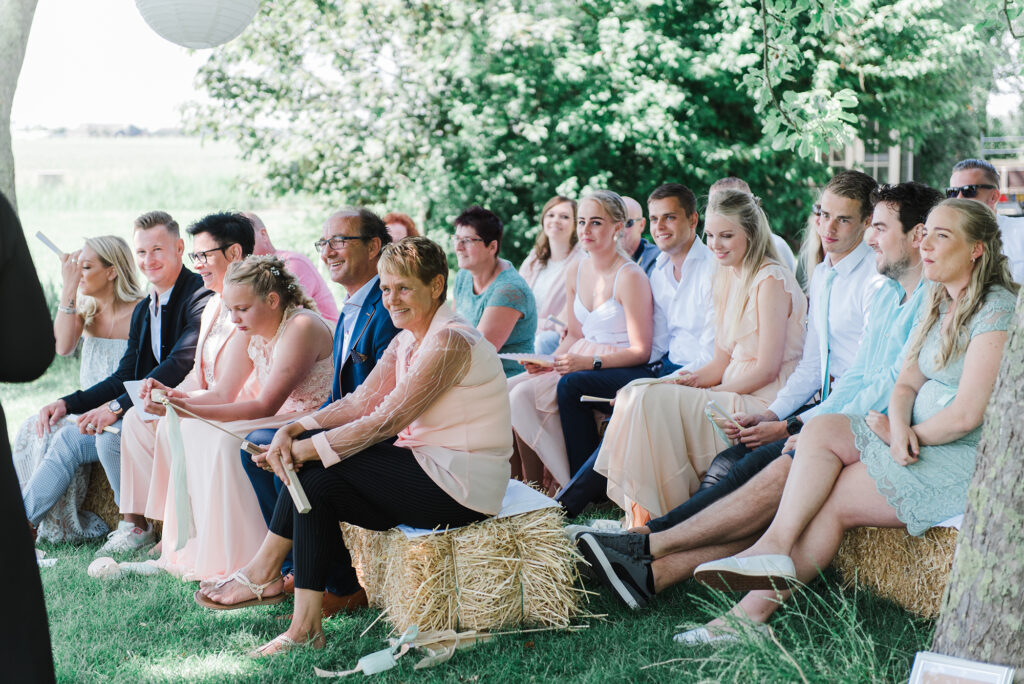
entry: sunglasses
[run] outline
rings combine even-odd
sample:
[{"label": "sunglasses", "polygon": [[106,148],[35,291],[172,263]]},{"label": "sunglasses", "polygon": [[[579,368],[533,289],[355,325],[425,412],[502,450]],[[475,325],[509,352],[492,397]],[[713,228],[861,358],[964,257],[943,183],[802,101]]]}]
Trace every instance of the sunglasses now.
[{"label": "sunglasses", "polygon": [[989,184],[973,184],[956,187],[946,187],[946,197],[952,199],[961,195],[965,198],[970,199],[977,197],[979,189],[988,189],[993,190],[998,189],[997,186]]}]

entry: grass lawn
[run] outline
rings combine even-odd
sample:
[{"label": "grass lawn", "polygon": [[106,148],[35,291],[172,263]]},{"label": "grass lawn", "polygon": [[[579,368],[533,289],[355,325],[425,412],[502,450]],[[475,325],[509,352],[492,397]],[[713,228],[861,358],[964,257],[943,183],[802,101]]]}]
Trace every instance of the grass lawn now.
[{"label": "grass lawn", "polygon": [[[704,622],[726,599],[690,582],[667,591],[651,609],[633,613],[602,592],[591,601],[590,611],[607,617],[579,621],[591,627],[579,633],[546,632],[509,635],[456,654],[450,662],[423,671],[412,670],[421,653],[411,651],[393,670],[378,677],[382,681],[454,682],[557,681],[600,682],[632,681],[829,682],[906,681],[916,651],[929,647],[933,623],[915,619],[901,609],[864,593],[840,592],[831,576],[802,595],[772,622],[780,642],[746,641],[724,648],[685,648],[670,639],[681,628]],[[85,572],[98,543],[80,547],[43,545],[49,556],[60,559],[55,567],[42,569],[58,680],[66,682],[106,681],[121,682],[280,682],[315,681],[313,666],[334,670],[350,670],[361,656],[385,647],[389,629],[382,619],[361,637],[379,613],[375,608],[325,622],[328,646],[324,651],[289,653],[274,659],[250,660],[245,653],[284,630],[290,604],[228,612],[207,611],[193,604],[192,594],[197,585],[165,575],[108,581],[89,578]]]}]

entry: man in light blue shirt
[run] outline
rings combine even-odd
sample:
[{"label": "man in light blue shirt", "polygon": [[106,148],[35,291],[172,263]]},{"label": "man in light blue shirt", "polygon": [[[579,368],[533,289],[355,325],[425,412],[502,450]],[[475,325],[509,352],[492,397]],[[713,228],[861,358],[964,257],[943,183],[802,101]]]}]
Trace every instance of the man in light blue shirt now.
[{"label": "man in light blue shirt", "polygon": [[[792,450],[796,439],[795,434],[787,440],[780,440],[750,451],[735,447],[720,454],[716,461],[734,451],[741,454],[727,474],[666,515],[648,523],[644,547],[653,559],[627,559],[619,544],[600,534],[580,534],[581,549],[591,555],[603,555],[607,567],[632,566],[632,572],[619,572],[623,577],[636,575],[636,564],[648,563],[652,593],[691,576],[694,569],[700,562],[737,553],[748,546],[774,518],[792,459],[777,457]],[[927,212],[943,198],[940,192],[917,183],[905,183],[894,186],[883,186],[874,193],[875,208],[866,237],[868,246],[874,251],[877,270],[886,279],[871,301],[869,322],[854,360],[823,403],[791,419],[798,426],[817,414],[844,413],[863,415],[872,410],[885,412],[919,309],[929,289],[921,274],[921,259],[918,249]],[[621,588],[628,584],[622,579],[606,582],[624,601]]]}]

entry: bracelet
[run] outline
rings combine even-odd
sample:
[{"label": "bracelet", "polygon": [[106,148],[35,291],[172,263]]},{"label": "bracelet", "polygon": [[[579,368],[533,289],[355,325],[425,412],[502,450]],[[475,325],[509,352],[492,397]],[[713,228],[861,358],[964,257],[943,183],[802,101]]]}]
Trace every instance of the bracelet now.
[{"label": "bracelet", "polygon": [[62,313],[73,315],[77,313],[77,309],[73,305],[69,306],[64,306],[58,305],[57,310]]}]

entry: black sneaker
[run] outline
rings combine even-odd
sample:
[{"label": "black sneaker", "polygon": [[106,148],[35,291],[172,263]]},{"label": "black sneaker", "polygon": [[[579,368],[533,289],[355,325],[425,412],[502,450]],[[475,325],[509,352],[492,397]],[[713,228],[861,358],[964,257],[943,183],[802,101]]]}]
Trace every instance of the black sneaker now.
[{"label": "black sneaker", "polygon": [[578,537],[578,546],[581,553],[591,566],[600,581],[611,590],[624,603],[632,609],[636,609],[646,606],[655,595],[647,587],[647,581],[650,573],[651,556],[643,554],[643,540],[639,539],[639,554],[636,541],[628,541],[628,537],[643,537],[637,534],[623,535],[603,535],[599,533],[585,533]]},{"label": "black sneaker", "polygon": [[[652,556],[644,550],[648,535],[622,531],[617,532],[597,531],[583,532],[583,534],[590,534],[600,543],[603,548],[613,550],[623,555],[638,561],[649,561],[653,560]],[[576,538],[578,542],[582,534],[578,534]]]}]

